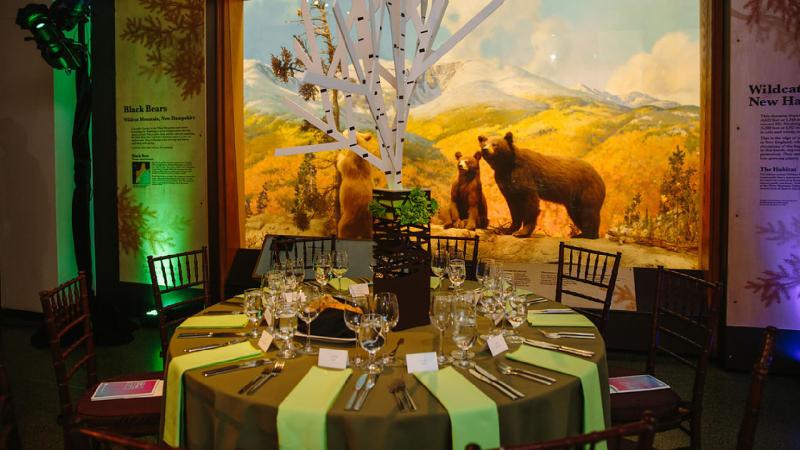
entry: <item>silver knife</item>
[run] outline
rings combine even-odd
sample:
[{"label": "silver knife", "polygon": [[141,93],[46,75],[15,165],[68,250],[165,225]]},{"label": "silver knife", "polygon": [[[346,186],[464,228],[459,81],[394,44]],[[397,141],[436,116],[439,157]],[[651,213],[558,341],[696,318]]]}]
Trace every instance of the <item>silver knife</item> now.
[{"label": "silver knife", "polygon": [[239,315],[244,313],[241,311],[237,311],[217,310],[209,310],[211,311],[206,311],[202,312],[202,315]]},{"label": "silver knife", "polygon": [[177,338],[183,339],[188,338],[216,338],[239,337],[244,337],[249,333],[243,332],[187,332],[185,333],[181,333],[177,335]]},{"label": "silver knife", "polygon": [[379,374],[374,375],[369,375],[368,379],[363,391],[354,405],[353,410],[359,411],[365,402],[368,395],[377,383],[377,379],[379,378]]},{"label": "silver knife", "polygon": [[362,374],[357,380],[355,385],[355,389],[348,401],[345,407],[345,410],[352,410],[359,393],[360,393],[365,384],[367,380],[367,374]]},{"label": "silver knife", "polygon": [[512,392],[520,398],[526,397],[524,393],[516,389],[507,383],[503,382],[494,375],[482,367],[476,364],[474,367],[479,373],[486,377],[503,386],[508,390]]},{"label": "silver knife", "polygon": [[552,309],[531,310],[530,313],[535,314],[579,314],[575,310],[563,308],[550,308]]},{"label": "silver knife", "polygon": [[244,369],[251,368],[259,367],[268,364],[272,363],[272,360],[268,358],[264,359],[260,359],[226,366],[214,369],[209,370],[202,372],[203,376],[208,377],[231,372]]},{"label": "silver knife", "polygon": [[212,344],[203,346],[195,347],[184,349],[184,353],[191,353],[206,350],[218,348],[235,344],[240,343],[247,341],[247,338],[239,338],[222,343]]},{"label": "silver knife", "polygon": [[537,347],[542,348],[561,351],[585,357],[590,357],[594,356],[594,352],[592,351],[580,349],[575,348],[536,340],[524,338],[525,344]]},{"label": "silver knife", "polygon": [[473,368],[469,368],[469,373],[473,375],[474,377],[491,385],[499,390],[511,399],[516,400],[518,399],[517,395],[503,387],[501,384],[497,383],[481,374]]}]

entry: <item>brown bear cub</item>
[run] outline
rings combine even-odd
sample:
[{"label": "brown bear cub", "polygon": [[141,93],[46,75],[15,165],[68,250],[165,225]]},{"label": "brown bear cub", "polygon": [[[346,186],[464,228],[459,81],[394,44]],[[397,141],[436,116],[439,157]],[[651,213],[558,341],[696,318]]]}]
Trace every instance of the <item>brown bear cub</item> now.
[{"label": "brown bear cub", "polygon": [[512,225],[507,231],[517,237],[529,237],[535,229],[539,212],[539,198],[564,205],[572,221],[582,232],[576,237],[595,239],[599,237],[600,213],[605,197],[605,185],[597,171],[589,164],[578,159],[544,155],[534,151],[517,147],[514,143],[512,132],[508,132],[503,138],[488,139],[482,135],[478,137],[483,157],[495,172],[495,180],[508,205],[512,218]]},{"label": "brown bear cub", "polygon": [[444,228],[465,228],[469,230],[482,229],[488,227],[488,215],[486,198],[483,193],[480,177],[480,160],[482,156],[480,150],[471,157],[464,157],[461,152],[456,152],[458,174],[451,187],[451,200],[448,214],[450,220],[444,224]]},{"label": "brown bear cub", "polygon": [[[339,192],[340,218],[337,225],[337,238],[342,239],[372,239],[372,218],[367,207],[372,199],[372,190],[373,186],[370,164],[352,151],[348,150],[341,150],[337,156],[336,166],[342,178]],[[364,133],[357,133],[357,142],[366,149],[366,142],[371,140],[372,135]]]}]

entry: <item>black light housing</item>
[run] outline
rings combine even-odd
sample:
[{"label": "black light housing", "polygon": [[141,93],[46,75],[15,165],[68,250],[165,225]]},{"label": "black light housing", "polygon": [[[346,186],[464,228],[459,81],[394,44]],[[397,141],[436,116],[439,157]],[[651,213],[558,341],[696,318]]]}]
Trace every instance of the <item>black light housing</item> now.
[{"label": "black light housing", "polygon": [[45,61],[55,69],[69,71],[78,69],[85,62],[86,51],[85,46],[71,39],[65,37],[64,32],[73,28],[79,23],[88,18],[89,10],[89,3],[85,0],[57,0],[49,8],[43,4],[30,4],[18,10],[16,24],[24,30],[30,31],[32,36],[25,39],[35,41]]}]

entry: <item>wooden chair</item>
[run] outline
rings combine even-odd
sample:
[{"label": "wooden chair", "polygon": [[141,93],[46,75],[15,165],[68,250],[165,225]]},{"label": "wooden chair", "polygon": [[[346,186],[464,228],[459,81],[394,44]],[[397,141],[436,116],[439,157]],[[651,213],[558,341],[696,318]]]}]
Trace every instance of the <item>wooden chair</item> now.
[{"label": "wooden chair", "polygon": [[[597,444],[605,442],[609,449],[624,449],[649,450],[653,449],[654,429],[654,419],[651,414],[645,413],[642,419],[638,421],[614,427],[601,431],[537,443],[507,446],[503,446],[501,450],[594,450]],[[475,444],[469,444],[465,450],[481,450],[481,447]],[[624,438],[637,436],[636,443]]]},{"label": "wooden chair", "polygon": [[[60,410],[59,421],[63,428],[65,447],[71,449],[74,445],[75,430],[80,426],[87,426],[133,436],[157,434],[159,429],[161,402],[161,397],[109,400],[92,402],[91,397],[97,386],[96,358],[91,323],[85,273],[81,272],[77,277],[49,291],[41,291],[40,298],[44,314],[45,326],[49,339],[60,399]],[[69,383],[82,367],[86,369],[87,389],[73,405]],[[163,378],[161,371],[120,376],[105,381],[131,381]],[[67,335],[78,337],[71,343],[64,342]],[[82,355],[75,351],[81,348],[86,348]]]},{"label": "wooden chair", "polygon": [[[704,387],[709,357],[718,320],[718,303],[722,286],[718,283],[713,283],[659,266],[655,302],[651,316],[651,338],[645,373],[656,376],[656,357],[661,352],[695,371],[691,398],[684,401],[672,388],[640,392],[617,394],[611,395],[611,407],[612,423],[616,424],[634,421],[646,410],[652,411],[657,421],[658,431],[678,428],[689,435],[692,449],[699,450]],[[634,370],[609,367],[609,377],[636,375],[642,373]]]},{"label": "wooden chair", "polygon": [[156,444],[134,439],[114,433],[85,428],[79,430],[81,437],[82,448],[96,450],[117,450],[121,449],[130,450],[179,450],[181,449],[171,447],[164,444]]},{"label": "wooden chair", "polygon": [[309,270],[313,269],[314,261],[317,255],[328,253],[336,250],[336,236],[324,237],[311,237],[280,235],[274,235],[271,240],[270,249],[271,259],[272,263],[280,263],[290,259],[303,258],[305,269]]},{"label": "wooden chair", "polygon": [[181,253],[159,256],[148,256],[147,260],[149,268],[153,292],[159,323],[162,359],[166,357],[170,334],[178,324],[187,318],[210,305],[209,269],[207,248],[203,246],[200,250],[194,250]]},{"label": "wooden chair", "polygon": [[[605,328],[608,320],[621,258],[621,252],[614,254],[570,245],[560,242],[559,247],[559,258],[558,262],[555,300],[561,304],[564,294],[569,295],[598,304],[599,311],[584,307],[574,308],[594,322],[601,334],[605,334]],[[565,286],[565,282],[573,282],[585,286],[602,289],[605,293],[601,298],[579,292]]]},{"label": "wooden chair", "polygon": [[754,442],[758,419],[760,414],[764,381],[767,375],[771,362],[775,336],[777,328],[770,326],[765,329],[760,355],[758,361],[754,364],[749,392],[744,414],[740,427],[738,437],[737,450],[750,450],[754,448]]},{"label": "wooden chair", "polygon": [[0,339],[0,449],[6,450],[19,450],[21,446],[19,435],[10,394],[11,394],[4,363],[4,359],[2,355],[2,342]]},{"label": "wooden chair", "polygon": [[433,255],[438,251],[442,250],[448,253],[455,251],[463,253],[465,257],[466,279],[474,281],[477,279],[475,271],[477,266],[478,259],[479,237],[476,233],[474,237],[438,236],[430,236],[430,254]]}]

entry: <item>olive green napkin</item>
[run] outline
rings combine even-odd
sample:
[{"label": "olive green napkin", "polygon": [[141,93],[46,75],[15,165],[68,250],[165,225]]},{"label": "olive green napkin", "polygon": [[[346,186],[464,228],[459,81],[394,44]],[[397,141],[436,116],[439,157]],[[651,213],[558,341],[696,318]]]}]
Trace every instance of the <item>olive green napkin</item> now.
[{"label": "olive green napkin", "polygon": [[430,277],[430,288],[434,290],[438,288],[441,284],[442,280],[440,278],[436,277]]},{"label": "olive green napkin", "polygon": [[178,328],[242,328],[246,326],[248,322],[248,317],[244,314],[232,314],[230,315],[206,315],[194,316],[187,319],[178,326]]},{"label": "olive green napkin", "polygon": [[467,444],[475,443],[484,448],[498,448],[500,444],[499,417],[496,403],[457,371],[451,367],[447,367],[438,371],[415,373],[416,378],[441,402],[448,412],[451,424],[453,450],[463,450]]},{"label": "olive green napkin", "polygon": [[594,324],[587,318],[581,314],[539,314],[529,311],[527,318],[528,321],[531,326],[552,327],[594,327]]},{"label": "olive green napkin", "polygon": [[[507,358],[541,367],[558,372],[578,377],[581,381],[581,385],[584,399],[583,404],[583,433],[605,430],[605,420],[597,364],[592,361],[579,357],[559,352],[525,345],[521,345],[515,352],[506,354]],[[606,450],[606,444],[602,443],[597,446],[597,450]]]},{"label": "olive green napkin", "polygon": [[164,417],[163,441],[174,447],[180,447],[182,434],[181,430],[183,419],[183,374],[189,370],[251,357],[259,355],[260,351],[248,342],[244,342],[236,344],[180,355],[172,358],[169,364],[166,377],[166,391]]},{"label": "olive green napkin", "polygon": [[355,281],[346,277],[340,279],[334,278],[329,281],[330,286],[337,290],[344,291],[348,291],[350,284],[356,284]]},{"label": "olive green napkin", "polygon": [[336,399],[352,372],[352,369],[338,370],[330,370],[313,366],[282,402],[279,406],[277,417],[277,426],[279,445],[280,450],[323,450],[327,448],[326,418],[327,412]]}]

